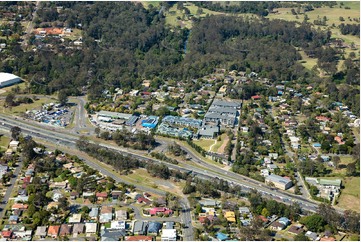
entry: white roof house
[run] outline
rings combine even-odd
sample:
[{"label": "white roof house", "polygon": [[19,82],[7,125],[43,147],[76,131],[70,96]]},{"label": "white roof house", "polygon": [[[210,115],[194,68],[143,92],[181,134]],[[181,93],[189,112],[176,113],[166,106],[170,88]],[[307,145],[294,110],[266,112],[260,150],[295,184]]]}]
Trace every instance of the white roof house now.
[{"label": "white roof house", "polygon": [[16,83],[22,82],[21,81],[20,77],[13,74],[8,73],[0,72],[0,88],[12,85]]},{"label": "white roof house", "polygon": [[87,223],[85,224],[86,230],[86,234],[92,234],[97,232],[97,223]]},{"label": "white roof house", "polygon": [[176,231],[176,229],[162,229],[162,233],[161,238],[162,241],[176,241],[177,236]]}]

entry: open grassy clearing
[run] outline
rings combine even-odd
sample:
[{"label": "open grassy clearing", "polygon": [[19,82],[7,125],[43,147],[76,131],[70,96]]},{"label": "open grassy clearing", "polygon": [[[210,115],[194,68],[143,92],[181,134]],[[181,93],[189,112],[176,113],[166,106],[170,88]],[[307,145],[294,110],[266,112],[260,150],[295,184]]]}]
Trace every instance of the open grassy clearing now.
[{"label": "open grassy clearing", "polygon": [[23,83],[16,84],[6,87],[0,89],[0,96],[4,96],[8,95],[9,91],[10,93],[12,89],[18,86],[21,90],[25,89],[27,84],[25,83],[27,82],[21,82]]},{"label": "open grassy clearing", "polygon": [[227,135],[228,134],[224,133],[220,136],[221,142],[220,140],[219,142],[217,138],[217,143],[212,147],[212,152],[220,152],[219,149],[222,145],[225,141],[226,142]]},{"label": "open grassy clearing", "polygon": [[209,150],[210,146],[212,146],[213,145],[215,141],[212,139],[201,139],[197,140],[192,141],[203,149],[207,151]]},{"label": "open grassy clearing", "polygon": [[6,150],[9,144],[10,140],[10,138],[6,136],[1,136],[0,139],[0,150]]},{"label": "open grassy clearing", "polygon": [[[50,103],[56,101],[56,99],[55,98],[47,97],[45,98],[39,98],[39,100],[34,100],[34,102],[30,104],[21,104],[18,106],[13,107],[11,108],[7,108],[3,107],[4,105],[4,100],[1,100],[0,103],[0,107],[2,107],[2,112],[8,114],[18,114],[26,112],[26,111],[38,108],[40,109],[40,108],[43,104]],[[32,97],[31,95],[30,97]]]},{"label": "open grassy clearing", "polygon": [[299,61],[303,66],[309,70],[310,70],[315,66],[317,66],[317,58],[311,58],[307,56],[305,52],[301,50],[302,51],[298,51],[301,56],[302,56],[302,60]]},{"label": "open grassy clearing", "polygon": [[338,200],[338,205],[336,206],[346,209],[350,209],[355,211],[360,212],[360,177],[349,177],[351,178],[346,178],[343,180],[345,188],[341,191],[341,194]]},{"label": "open grassy clearing", "polygon": [[152,177],[146,170],[147,169],[137,169],[132,171],[134,172],[131,174],[125,175],[121,175],[122,179],[134,182],[139,185],[141,185],[155,188],[166,191],[172,190],[174,192],[178,194],[182,194],[182,189],[185,183],[183,182],[173,182],[169,180],[164,180],[156,177]]}]

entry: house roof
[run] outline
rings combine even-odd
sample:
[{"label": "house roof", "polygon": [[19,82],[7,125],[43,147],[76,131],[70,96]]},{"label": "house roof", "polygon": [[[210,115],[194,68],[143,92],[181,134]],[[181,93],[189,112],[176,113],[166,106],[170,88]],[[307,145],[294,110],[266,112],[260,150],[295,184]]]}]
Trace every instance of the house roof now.
[{"label": "house roof", "polygon": [[35,233],[36,236],[46,236],[47,232],[47,226],[38,226]]},{"label": "house roof", "polygon": [[148,228],[147,232],[150,233],[158,233],[161,228],[162,228],[162,224],[158,222],[150,222]]},{"label": "house roof", "polygon": [[101,233],[101,240],[104,241],[119,241],[121,237],[125,236],[126,234],[125,230],[123,229],[119,230],[111,231],[107,229],[104,229]]},{"label": "house roof", "polygon": [[73,229],[73,233],[83,233],[85,225],[84,223],[76,223],[78,224],[74,224]]},{"label": "house roof", "polygon": [[152,241],[153,237],[151,236],[139,235],[137,236],[126,236],[125,239],[127,241]]},{"label": "house roof", "polygon": [[99,199],[99,197],[103,198],[107,198],[108,196],[109,195],[105,192],[98,192],[100,193],[96,193],[96,197],[98,197]]},{"label": "house roof", "polygon": [[12,209],[27,209],[28,207],[28,205],[26,204],[15,203],[14,205],[13,203]]},{"label": "house roof", "polygon": [[292,233],[297,235],[300,234],[304,232],[303,228],[299,226],[291,226],[288,230],[289,233]]},{"label": "house roof", "polygon": [[223,240],[227,240],[228,239],[228,235],[224,234],[220,232],[217,232],[216,237],[217,235],[217,239],[223,241]]},{"label": "house roof", "polygon": [[100,213],[102,214],[111,213],[112,213],[113,209],[113,207],[111,206],[102,206]]},{"label": "house roof", "polygon": [[49,225],[48,231],[48,235],[58,235],[60,229],[60,225],[51,225],[50,227]]},{"label": "house roof", "polygon": [[66,224],[62,224],[60,228],[60,232],[59,235],[62,236],[70,234],[72,231],[72,227],[74,226]]},{"label": "house roof", "polygon": [[86,233],[96,233],[97,231],[97,223],[86,223],[85,225],[86,229]]},{"label": "house roof", "polygon": [[12,233],[12,231],[2,231],[1,233],[4,238],[8,238],[11,237]]},{"label": "house roof", "polygon": [[279,228],[283,228],[281,229],[285,228],[285,225],[284,224],[279,222],[280,221],[274,221],[271,225],[272,227]]}]

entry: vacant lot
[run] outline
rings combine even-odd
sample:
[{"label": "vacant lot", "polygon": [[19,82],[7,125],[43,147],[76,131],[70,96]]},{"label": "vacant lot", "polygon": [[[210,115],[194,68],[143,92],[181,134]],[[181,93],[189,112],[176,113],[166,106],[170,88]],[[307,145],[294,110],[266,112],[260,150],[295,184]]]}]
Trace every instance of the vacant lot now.
[{"label": "vacant lot", "polygon": [[354,210],[358,212],[360,212],[360,177],[351,177],[343,179],[345,189],[343,189],[341,194],[338,200],[338,206],[345,209],[349,209]]},{"label": "vacant lot", "polygon": [[[36,109],[40,109],[42,105],[48,103],[54,102],[58,101],[54,98],[48,97],[44,97],[42,98],[37,99],[39,100],[34,100],[34,102],[30,104],[21,104],[18,106],[13,107],[9,108],[4,108],[4,100],[1,100],[0,103],[0,107],[2,107],[2,109],[0,109],[1,112],[9,114],[19,114],[24,113],[29,110]],[[31,95],[28,96],[33,99],[33,96]]]}]

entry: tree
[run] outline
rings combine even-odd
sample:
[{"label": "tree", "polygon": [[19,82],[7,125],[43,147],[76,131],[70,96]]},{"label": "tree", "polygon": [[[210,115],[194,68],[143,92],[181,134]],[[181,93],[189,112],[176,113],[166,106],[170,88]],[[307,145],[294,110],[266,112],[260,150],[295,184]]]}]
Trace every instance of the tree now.
[{"label": "tree", "polygon": [[10,131],[11,133],[11,138],[14,140],[19,140],[19,137],[21,133],[21,128],[17,126],[13,126]]},{"label": "tree", "polygon": [[68,95],[66,91],[64,90],[60,90],[58,94],[58,101],[59,101],[61,105],[65,105],[68,101]]},{"label": "tree", "polygon": [[335,166],[336,169],[339,169],[339,164],[341,160],[339,156],[333,156],[332,161]]},{"label": "tree", "polygon": [[294,241],[309,241],[309,238],[303,234],[302,233],[295,236],[294,237]]},{"label": "tree", "polygon": [[96,127],[94,131],[97,137],[99,137],[100,131],[101,131],[99,127]]},{"label": "tree", "polygon": [[261,214],[262,215],[265,217],[268,217],[270,215],[268,210],[266,209],[268,208],[263,208]]},{"label": "tree", "polygon": [[15,104],[15,94],[11,92],[6,96],[4,104],[4,106],[8,107],[6,106],[10,106],[9,107],[15,106],[16,102]]},{"label": "tree", "polygon": [[323,217],[318,214],[314,214],[312,215],[303,217],[300,219],[300,223],[304,224],[307,228],[309,230],[320,232],[323,231],[324,227],[325,224],[326,226],[326,222]]},{"label": "tree", "polygon": [[356,169],[356,164],[354,161],[353,163],[349,163],[346,168],[346,172],[347,176],[351,176],[355,175]]}]

